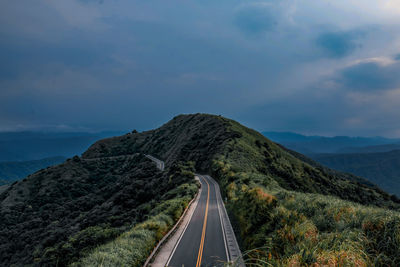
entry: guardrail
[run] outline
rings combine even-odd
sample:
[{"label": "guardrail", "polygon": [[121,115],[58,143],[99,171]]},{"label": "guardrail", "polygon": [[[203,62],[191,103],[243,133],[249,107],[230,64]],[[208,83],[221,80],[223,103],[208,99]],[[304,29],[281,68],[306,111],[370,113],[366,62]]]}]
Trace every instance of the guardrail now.
[{"label": "guardrail", "polygon": [[229,256],[228,261],[231,265],[230,266],[244,267],[245,266],[241,252],[239,247],[231,224],[225,207],[222,198],[220,191],[220,188],[217,182],[213,179],[210,176],[206,175],[214,184],[216,188],[217,196],[217,201],[219,208],[221,212],[220,215],[222,223],[226,243]]},{"label": "guardrail", "polygon": [[165,163],[162,161],[150,155],[145,154],[145,156],[151,160],[156,163],[157,167],[158,168],[162,171],[164,171],[165,167]]}]

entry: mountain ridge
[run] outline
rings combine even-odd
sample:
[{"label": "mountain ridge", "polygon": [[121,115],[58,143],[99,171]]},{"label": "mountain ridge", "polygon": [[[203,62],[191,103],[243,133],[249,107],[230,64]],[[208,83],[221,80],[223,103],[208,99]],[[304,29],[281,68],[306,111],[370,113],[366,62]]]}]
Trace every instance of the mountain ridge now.
[{"label": "mountain ridge", "polygon": [[[119,235],[130,238],[130,231],[144,227],[152,236],[142,249],[147,252],[168,228],[158,219],[147,224],[143,222],[144,217],[151,215],[156,206],[171,201],[181,203],[172,211],[167,226],[171,224],[195,191],[182,188],[193,188],[193,171],[211,174],[219,182],[231,218],[236,221],[237,233],[242,241],[242,249],[251,249],[267,245],[271,247],[270,254],[249,253],[249,258],[265,260],[276,266],[289,265],[292,258],[301,259],[316,249],[316,245],[331,242],[335,246],[320,248],[315,256],[309,256],[312,261],[321,263],[326,254],[338,258],[341,252],[332,248],[351,242],[362,248],[362,252],[352,249],[353,256],[345,257],[346,263],[355,259],[366,264],[375,259],[385,262],[400,262],[388,248],[373,249],[382,233],[376,234],[363,226],[382,222],[385,226],[379,230],[394,234],[390,227],[397,224],[391,221],[397,218],[396,210],[400,210],[400,200],[360,178],[327,169],[301,155],[288,150],[266,138],[261,134],[234,121],[220,116],[199,113],[177,116],[157,129],[140,133],[136,132],[97,141],[81,157],[75,157],[64,163],[36,173],[14,184],[0,194],[0,214],[5,220],[0,222],[0,236],[4,236],[0,259],[15,263],[22,258],[26,264],[34,260],[36,265],[68,264],[83,257],[96,261],[94,246],[109,242]],[[165,173],[161,173],[147,160],[133,156],[135,160],[130,161],[119,159],[124,155],[135,155],[150,154],[165,161],[167,169]],[[123,264],[141,266],[141,260],[133,262],[120,262],[125,259],[133,259],[131,254],[116,258],[109,254],[106,260],[118,265]],[[38,241],[33,259],[32,247],[23,242],[28,237]],[[352,237],[361,232],[369,243],[361,243]],[[9,249],[19,247],[9,242],[15,242],[26,249],[13,254]],[[341,220],[350,214],[350,209],[359,215],[355,218]],[[29,227],[20,220],[25,217],[31,220]],[[340,239],[330,239],[342,228]],[[175,187],[182,189],[172,194],[170,190]],[[301,227],[306,227],[310,234],[305,235]],[[297,246],[303,246],[306,251],[301,252]],[[68,210],[77,211],[71,217]],[[42,234],[51,234],[49,238],[45,238]],[[311,235],[317,242],[307,239]],[[145,259],[144,251],[139,258]],[[292,237],[285,233],[296,233]],[[374,218],[379,221],[369,221]]]}]

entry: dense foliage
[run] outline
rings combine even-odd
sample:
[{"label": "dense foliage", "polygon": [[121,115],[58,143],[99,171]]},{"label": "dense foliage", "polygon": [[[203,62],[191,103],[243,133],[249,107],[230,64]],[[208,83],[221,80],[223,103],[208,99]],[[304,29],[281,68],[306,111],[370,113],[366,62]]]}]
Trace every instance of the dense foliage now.
[{"label": "dense foliage", "polygon": [[[400,222],[399,218],[400,201],[362,178],[330,170],[299,154],[273,143],[260,134],[237,123],[219,116],[196,114],[178,116],[158,129],[141,133],[135,131],[120,137],[110,138],[97,142],[85,152],[81,158],[77,157],[57,167],[44,170],[15,184],[0,195],[2,221],[0,221],[0,260],[6,264],[34,262],[38,265],[63,265],[73,262],[76,266],[99,265],[127,265],[140,266],[155,244],[176,220],[195,191],[193,183],[193,165],[198,172],[210,173],[219,181],[222,192],[228,199],[227,205],[233,222],[237,228],[242,249],[249,250],[246,260],[266,266],[399,266]],[[137,153],[150,154],[166,161],[167,170],[164,174],[156,170],[153,164],[139,155],[126,157]],[[192,167],[177,164],[181,161],[193,161]]]},{"label": "dense foliage", "polygon": [[46,266],[64,266],[84,255],[92,248],[113,239],[136,224],[145,220],[153,209],[161,202],[176,197],[171,192],[176,186],[193,181],[193,172],[174,166],[164,173],[157,170],[154,164],[141,155],[94,159],[87,160],[75,157],[61,165],[43,170],[13,185],[0,195],[1,204],[0,209],[0,261],[3,266],[31,264]]},{"label": "dense foliage", "polygon": [[180,217],[190,201],[198,190],[197,185],[193,183],[189,184],[183,184],[167,193],[162,199],[163,201],[152,210],[149,214],[149,219],[141,223],[136,225],[131,229],[125,232],[117,238],[105,244],[94,249],[77,262],[73,263],[72,266],[127,266],[138,267],[143,266],[143,264],[159,240],[167,233]]},{"label": "dense foliage", "polygon": [[265,139],[257,133],[230,120],[229,130],[237,132],[241,137],[233,139],[226,145],[226,149],[214,162],[213,171],[225,190],[228,201],[227,205],[238,226],[242,242],[242,248],[247,249],[246,262],[260,266],[400,266],[400,213],[396,212],[400,207],[398,199],[382,191],[359,178],[345,175],[326,169],[298,154],[281,148]]},{"label": "dense foliage", "polygon": [[[371,264],[396,266],[398,260],[390,255],[399,251],[391,249],[397,245],[397,232],[392,230],[398,226],[397,221],[398,213],[390,210],[398,210],[400,206],[399,200],[362,178],[328,169],[302,155],[287,149],[270,141],[260,134],[237,123],[219,116],[197,114],[178,116],[157,130],[99,141],[84,154],[85,157],[94,157],[99,154],[117,155],[139,151],[147,151],[169,162],[179,159],[186,158],[194,161],[197,171],[212,173],[219,182],[224,193],[227,197],[232,219],[237,225],[243,249],[251,249],[248,260],[252,259],[270,266],[300,266],[312,265],[317,266],[332,263],[331,266],[356,265],[367,266]],[[375,217],[380,233],[392,232],[391,241],[384,245],[377,238],[376,227],[369,227],[368,217]],[[353,214],[351,220],[343,219],[348,217],[347,213]]]},{"label": "dense foliage", "polygon": [[143,153],[150,154],[164,160],[167,166],[172,164],[177,161],[193,161],[197,171],[207,171],[210,169],[212,160],[223,148],[225,141],[235,137],[235,132],[226,131],[226,124],[222,117],[208,115],[197,114],[193,115],[180,115],[157,129],[141,133],[137,133],[127,134],[123,136],[100,140],[90,147],[83,155],[84,158],[90,158],[104,156],[115,156],[136,153]]}]

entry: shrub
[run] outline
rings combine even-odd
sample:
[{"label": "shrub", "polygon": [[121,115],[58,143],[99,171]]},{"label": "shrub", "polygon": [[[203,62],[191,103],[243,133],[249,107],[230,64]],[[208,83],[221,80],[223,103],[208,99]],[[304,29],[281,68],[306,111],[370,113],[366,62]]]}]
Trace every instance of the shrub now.
[{"label": "shrub", "polygon": [[157,243],[171,228],[180,217],[197,190],[197,185],[193,183],[191,184],[184,184],[173,190],[175,192],[168,192],[166,195],[170,196],[175,195],[177,191],[183,193],[182,197],[176,197],[162,202],[155,207],[151,212],[151,217],[141,223],[136,225],[130,230],[124,233],[115,239],[88,252],[86,256],[71,265],[73,266],[130,266],[137,267],[142,266],[145,261]]}]

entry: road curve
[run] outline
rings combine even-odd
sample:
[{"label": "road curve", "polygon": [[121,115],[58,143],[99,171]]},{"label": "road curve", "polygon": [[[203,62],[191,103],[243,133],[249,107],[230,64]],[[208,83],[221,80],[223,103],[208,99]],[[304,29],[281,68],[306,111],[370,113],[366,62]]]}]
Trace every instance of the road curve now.
[{"label": "road curve", "polygon": [[217,197],[218,189],[211,177],[207,176],[198,175],[203,189],[200,196],[198,204],[187,227],[175,247],[166,266],[174,267],[178,267],[222,266],[228,261],[228,251],[222,224]]}]

